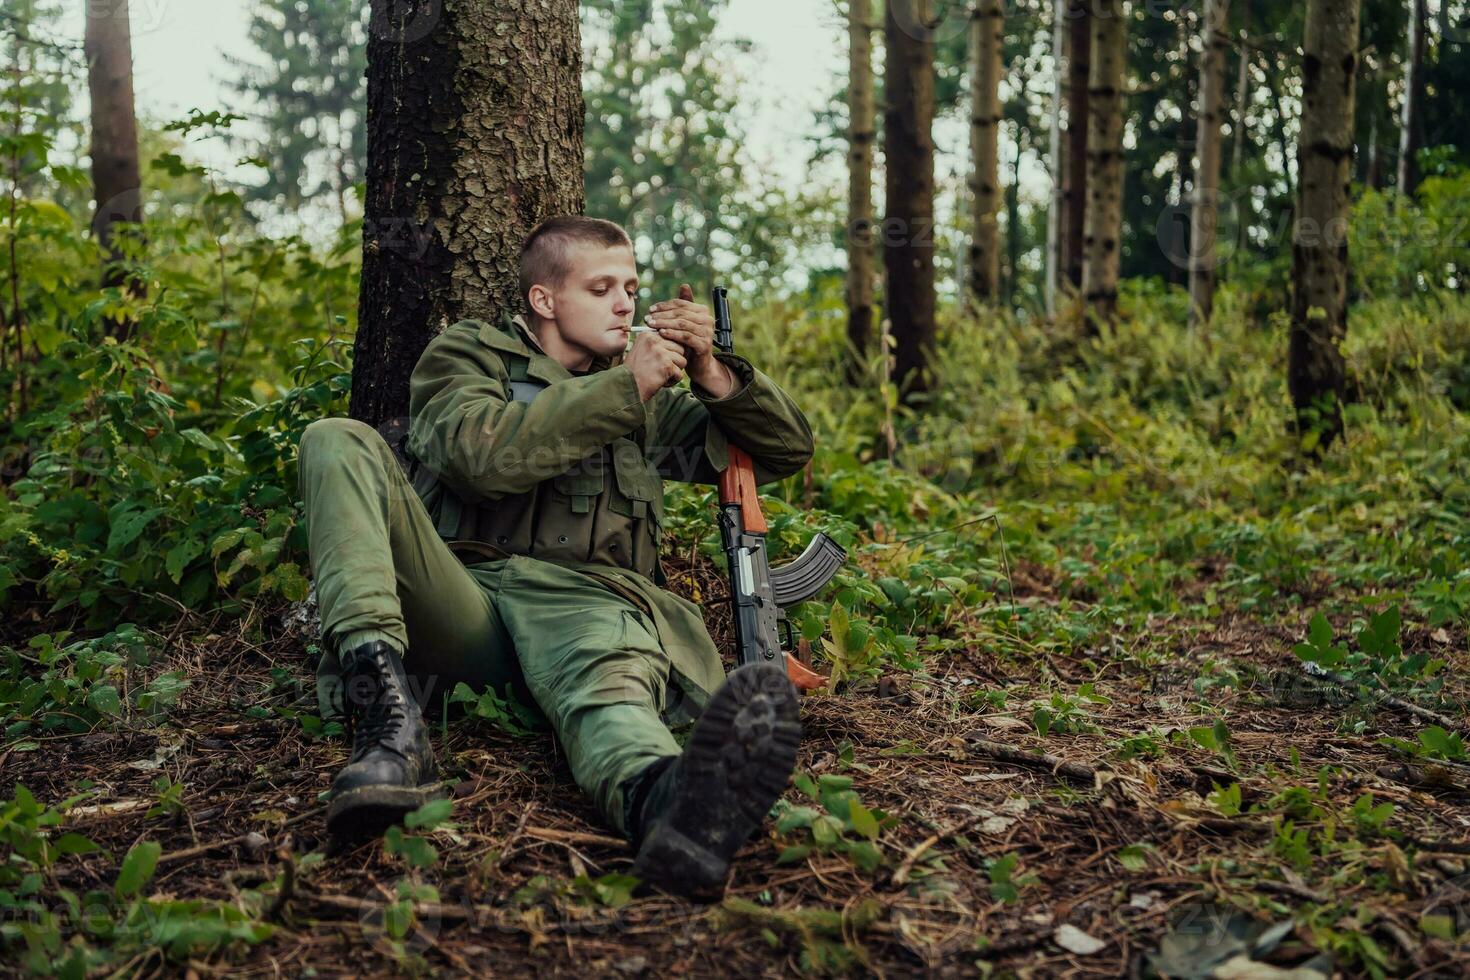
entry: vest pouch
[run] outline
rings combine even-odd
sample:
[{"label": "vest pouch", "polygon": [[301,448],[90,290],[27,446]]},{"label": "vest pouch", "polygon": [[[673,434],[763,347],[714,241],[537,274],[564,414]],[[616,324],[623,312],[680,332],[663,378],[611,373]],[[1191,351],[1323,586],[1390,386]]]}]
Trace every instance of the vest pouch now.
[{"label": "vest pouch", "polygon": [[618,492],[608,505],[619,513],[639,519],[653,518],[656,524],[662,525],[664,515],[662,481],[658,473],[649,463],[636,443],[626,438],[621,438],[613,444],[615,477]]},{"label": "vest pouch", "polygon": [[552,479],[552,486],[559,493],[570,499],[572,513],[585,514],[591,511],[597,498],[603,493],[606,485],[604,459],[601,453],[580,461],[564,473]]}]

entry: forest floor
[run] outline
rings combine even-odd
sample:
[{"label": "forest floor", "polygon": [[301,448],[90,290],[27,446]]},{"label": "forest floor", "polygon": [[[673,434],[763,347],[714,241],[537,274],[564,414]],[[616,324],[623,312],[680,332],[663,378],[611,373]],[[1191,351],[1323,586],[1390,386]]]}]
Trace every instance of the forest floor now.
[{"label": "forest floor", "polygon": [[[784,833],[772,819],[737,859],[724,901],[708,905],[627,894],[630,850],[601,825],[549,736],[515,737],[492,725],[455,719],[434,738],[454,812],[424,836],[434,847],[417,868],[378,842],[327,854],[321,796],[348,754],[345,739],[312,734],[311,636],[277,609],[257,622],[187,615],[164,634],[150,670],[180,669],[191,683],[163,724],[125,718],[87,734],[41,737],[0,752],[0,773],[46,802],[83,792],[63,824],[118,856],[146,837],[162,845],[148,895],[234,905],[272,929],[181,965],[146,947],[116,975],[297,976],[400,974],[647,976],[869,972],[882,975],[1189,976],[1467,975],[1470,949],[1453,941],[1470,927],[1470,765],[1449,752],[1409,751],[1435,723],[1453,732],[1464,718],[1435,716],[1470,696],[1464,627],[1402,626],[1403,651],[1447,659],[1447,688],[1430,708],[1308,678],[1292,649],[1309,631],[1229,610],[1210,622],[1172,614],[1117,628],[1108,644],[1065,656],[1039,649],[1029,659],[970,645],[927,660],[920,672],[889,671],[869,691],[804,696],[800,784],[786,793]],[[57,870],[55,885],[80,893],[112,884],[111,863],[85,855]],[[1014,574],[1016,606],[1056,604],[1049,569],[1023,564]],[[862,804],[843,820],[801,820],[799,807],[839,808],[848,782]],[[713,635],[728,639],[722,604],[707,595]]]}]

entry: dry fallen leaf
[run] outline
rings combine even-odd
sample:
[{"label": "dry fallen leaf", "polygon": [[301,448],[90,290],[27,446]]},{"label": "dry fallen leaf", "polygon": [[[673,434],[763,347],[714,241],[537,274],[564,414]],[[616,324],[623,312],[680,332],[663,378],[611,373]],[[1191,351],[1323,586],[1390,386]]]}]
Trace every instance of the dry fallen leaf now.
[{"label": "dry fallen leaf", "polygon": [[1107,946],[1107,942],[1092,936],[1071,924],[1063,924],[1054,931],[1052,939],[1062,948],[1077,955],[1093,955]]}]

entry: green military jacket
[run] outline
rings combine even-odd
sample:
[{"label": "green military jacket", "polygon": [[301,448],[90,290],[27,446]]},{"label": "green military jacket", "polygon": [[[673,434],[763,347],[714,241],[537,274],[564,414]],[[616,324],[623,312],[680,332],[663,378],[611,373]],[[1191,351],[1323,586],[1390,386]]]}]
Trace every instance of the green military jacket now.
[{"label": "green military jacket", "polygon": [[813,454],[812,432],[799,408],[774,382],[738,355],[717,354],[736,377],[736,390],[718,400],[698,386],[663,389],[644,404],[630,370],[618,359],[595,361],[590,371],[576,376],[543,352],[519,315],[496,324],[471,319],[454,324],[429,344],[411,375],[408,445],[413,485],[441,535],[467,563],[521,554],[576,568],[628,598],[652,617],[674,665],[677,683],[698,709],[724,677],[696,606],[656,586],[664,580],[657,559],[664,518],[663,479],[713,484],[727,463],[730,441],[751,453],[758,482],[770,482],[797,472]]}]

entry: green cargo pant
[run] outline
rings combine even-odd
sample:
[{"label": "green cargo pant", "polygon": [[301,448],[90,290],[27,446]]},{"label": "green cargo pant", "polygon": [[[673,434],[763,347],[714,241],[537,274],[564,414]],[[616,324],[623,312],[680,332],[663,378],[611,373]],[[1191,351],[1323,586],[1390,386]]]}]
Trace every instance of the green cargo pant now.
[{"label": "green cargo pant", "polygon": [[369,639],[385,639],[405,651],[404,662],[421,704],[434,706],[461,681],[478,691],[488,684],[532,698],[558,736],[574,777],[610,825],[625,836],[621,783],[660,757],[680,753],[680,747],[661,718],[671,665],[651,619],[629,601],[576,570],[522,556],[470,565],[462,565],[442,540],[387,444],[374,429],[351,419],[325,419],[309,425],[300,442],[300,489],[306,510],[310,551],[330,671],[336,667],[335,652]]}]

